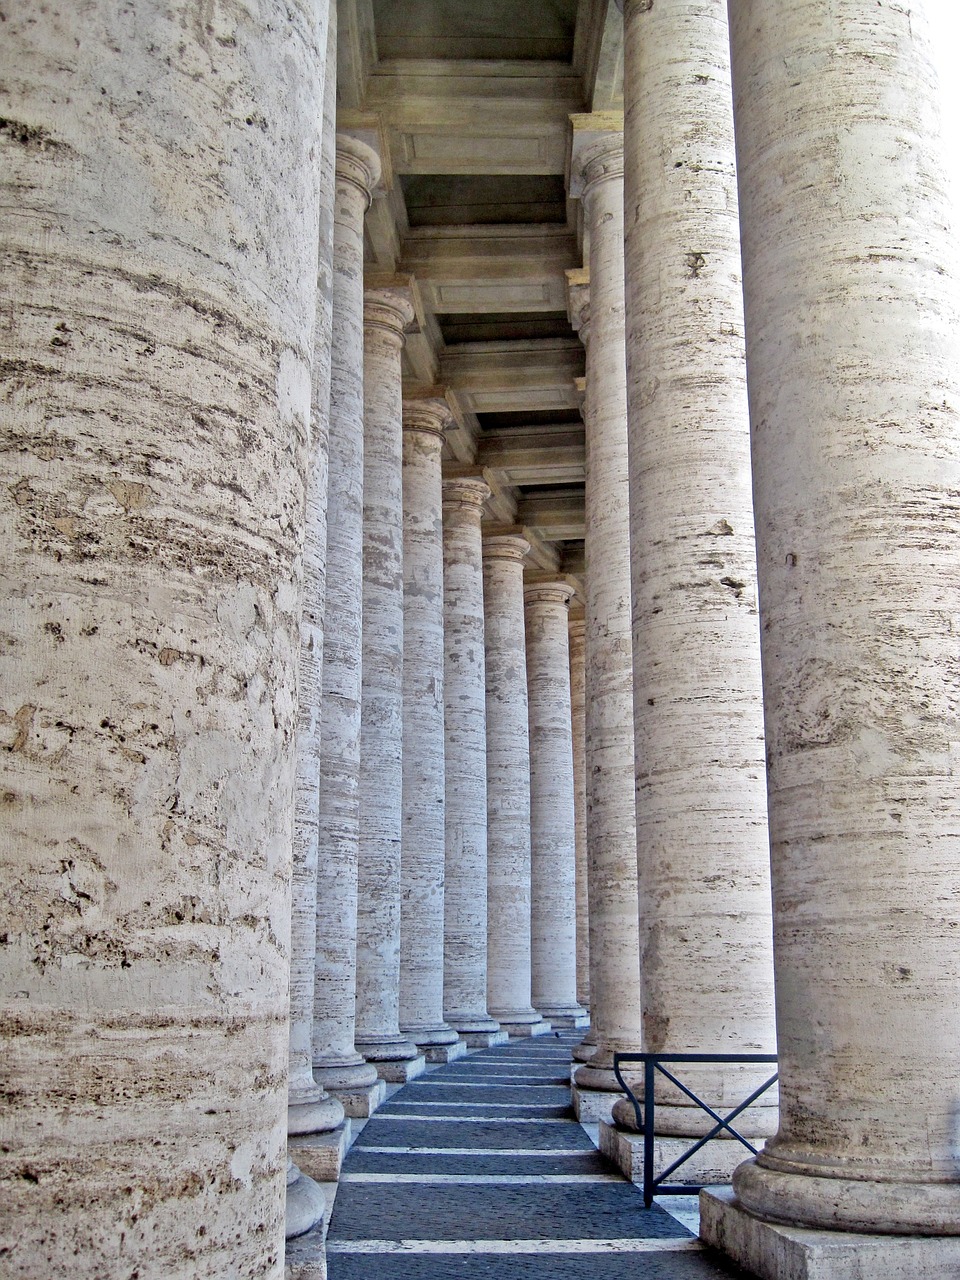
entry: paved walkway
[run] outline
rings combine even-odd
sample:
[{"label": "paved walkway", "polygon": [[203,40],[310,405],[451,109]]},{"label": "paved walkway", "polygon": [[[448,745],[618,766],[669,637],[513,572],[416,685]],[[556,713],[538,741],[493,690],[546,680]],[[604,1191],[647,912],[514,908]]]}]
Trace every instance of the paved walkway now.
[{"label": "paved walkway", "polygon": [[338,1189],[327,1242],[328,1280],[625,1280],[716,1280],[744,1275],[702,1247],[690,1231],[660,1206],[645,1211],[639,1191],[601,1157],[569,1107],[569,1049],[581,1037],[569,1032],[479,1051],[430,1073],[397,1091],[366,1125],[347,1158]]}]

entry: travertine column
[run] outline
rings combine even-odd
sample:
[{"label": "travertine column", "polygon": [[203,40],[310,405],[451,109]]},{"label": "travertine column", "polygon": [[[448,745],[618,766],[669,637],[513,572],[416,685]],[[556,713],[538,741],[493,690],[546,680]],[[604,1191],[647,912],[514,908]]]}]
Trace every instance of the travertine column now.
[{"label": "travertine column", "polygon": [[[303,610],[300,637],[296,779],[293,842],[290,1002],[290,1064],[288,1086],[288,1135],[291,1148],[303,1144],[306,1135],[333,1130],[343,1121],[343,1106],[319,1087],[312,1072],[320,740],[322,678],[323,616],[325,588],[326,515],[332,307],[333,210],[335,190],[336,4],[329,9],[320,174],[321,186],[317,281],[317,308],[313,344],[310,453],[308,463],[304,547]],[[291,1181],[288,1169],[286,1235],[308,1229],[323,1217],[324,1199],[308,1175],[316,1170],[298,1151],[296,1156],[305,1175]],[[311,1223],[314,1208],[320,1211]]]},{"label": "travertine column", "polygon": [[403,534],[404,640],[403,663],[403,818],[401,872],[400,1026],[436,1062],[461,1054],[466,1048],[443,1018],[444,840],[443,568],[441,450],[451,412],[443,399],[413,399],[403,404]]},{"label": "travertine column", "polygon": [[585,594],[587,836],[589,871],[591,974],[591,1023],[598,1049],[574,1077],[579,1090],[618,1090],[611,1064],[615,1050],[640,1050],[640,1016],[637,863],[634,804],[632,659],[623,280],[623,166],[622,133],[604,132],[575,158],[590,235],[590,330],[587,342]]},{"label": "travertine column", "polygon": [[[760,1159],[742,1166],[734,1183],[742,1204],[761,1217],[850,1230],[931,1234],[960,1233],[956,1145],[960,1068],[960,856],[957,751],[960,696],[954,630],[960,604],[960,422],[960,318],[957,247],[948,200],[924,5],[755,3],[730,6],[743,242],[744,283],[761,605],[782,1107],[780,1130]],[[929,1242],[927,1274],[948,1274],[957,1268],[957,1242]],[[894,1275],[892,1255],[871,1273]]]},{"label": "travertine column", "polygon": [[0,1159],[3,1271],[28,1280],[61,1275],[280,1279],[283,1269],[291,851],[302,540],[317,256],[319,161],[325,6],[222,8],[209,29],[184,4],[146,5],[119,17],[116,4],[6,7],[0,50],[1,365],[5,374],[0,493],[0,736],[2,767],[3,1090],[7,1099]]},{"label": "travertine column", "polygon": [[533,1006],[555,1026],[587,1026],[588,1018],[576,1000],[576,926],[575,829],[569,647],[568,643],[569,601],[574,589],[564,581],[530,582],[524,590],[530,769],[531,847],[531,986]]},{"label": "travertine column", "polygon": [[415,319],[409,288],[392,285],[365,291],[364,362],[363,623],[357,973],[357,1046],[385,1079],[403,1081],[422,1071],[425,1065],[413,1042],[399,1031],[402,774],[403,558],[401,356],[404,330]]},{"label": "travertine column", "polygon": [[585,623],[583,617],[570,619],[569,633],[572,744],[574,791],[575,837],[576,944],[577,1000],[583,1007],[589,1007],[589,912],[586,821],[585,729],[585,664],[584,657]]},{"label": "travertine column", "polygon": [[531,919],[530,770],[523,592],[523,563],[530,546],[519,534],[486,535],[483,540],[483,575],[486,687],[487,758],[488,1010],[511,1035],[537,1035],[551,1029],[531,1003]]},{"label": "travertine column", "polygon": [[[715,0],[664,0],[653,8],[628,0],[625,15],[625,126],[627,227],[625,244],[633,598],[633,648],[644,1048],[653,1052],[776,1052],[760,663],[729,51],[725,6]],[[717,1109],[740,1101],[771,1074],[767,1066],[686,1067],[683,1080]],[[698,1133],[713,1125],[709,1117],[668,1085],[656,1108],[658,1134]],[[740,1126],[753,1134],[772,1132],[776,1122],[775,1091]],[[633,1108],[625,1103],[616,1115],[635,1124]]]},{"label": "travertine column", "polygon": [[356,969],[362,589],[363,386],[363,219],[381,169],[376,154],[362,142],[337,134],[334,228],[333,322],[327,523],[326,604],[324,620],[323,693],[320,759],[319,854],[317,902],[314,1077],[342,1097],[349,1114],[365,1114],[364,1091],[377,1081],[376,1072],[355,1049],[355,1001]]},{"label": "travertine column", "polygon": [[490,1045],[504,1039],[498,1023],[487,1014],[487,813],[484,631],[481,520],[483,504],[491,491],[481,477],[465,476],[443,481],[445,781],[444,1008],[445,1019],[472,1045]]}]

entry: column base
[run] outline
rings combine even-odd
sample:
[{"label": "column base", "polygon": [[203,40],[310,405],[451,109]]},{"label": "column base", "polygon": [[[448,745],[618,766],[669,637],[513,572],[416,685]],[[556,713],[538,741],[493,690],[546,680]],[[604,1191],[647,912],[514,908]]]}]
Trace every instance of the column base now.
[{"label": "column base", "polygon": [[313,1074],[316,1081],[326,1091],[340,1098],[343,1093],[365,1088],[374,1084],[377,1079],[376,1069],[357,1054],[354,1058],[345,1061],[329,1060],[314,1061]]},{"label": "column base", "polygon": [[285,1209],[285,1235],[287,1239],[301,1236],[317,1227],[323,1228],[326,1218],[326,1201],[323,1191],[312,1177],[306,1175],[288,1158]]},{"label": "column base", "polygon": [[364,1086],[339,1088],[330,1090],[341,1102],[347,1117],[362,1119],[370,1118],[386,1098],[386,1081],[376,1076],[374,1083]]},{"label": "column base", "polygon": [[508,1033],[502,1029],[497,1031],[467,1032],[461,1032],[461,1038],[468,1048],[487,1048],[507,1043],[509,1039]]},{"label": "column base", "polygon": [[622,1092],[597,1089],[584,1088],[574,1080],[571,1091],[573,1107],[577,1120],[583,1123],[597,1123],[601,1121],[612,1123],[613,1108],[616,1102],[623,1097]]},{"label": "column base", "polygon": [[385,1082],[404,1084],[422,1075],[426,1068],[426,1056],[418,1053],[415,1057],[395,1060],[377,1061],[373,1063],[380,1078]]},{"label": "column base", "polygon": [[584,1063],[588,1062],[596,1054],[598,1046],[595,1037],[591,1038],[590,1031],[578,1045],[574,1046],[571,1052],[572,1058],[577,1062]]},{"label": "column base", "polygon": [[427,1062],[433,1064],[449,1063],[466,1055],[468,1049],[467,1045],[461,1038],[452,1043],[422,1046],[423,1052]]},{"label": "column base", "polygon": [[864,1277],[881,1277],[885,1280],[923,1280],[960,1274],[960,1236],[908,1236],[868,1234],[790,1227],[764,1222],[743,1210],[731,1189],[713,1188],[700,1192],[700,1239],[730,1257],[742,1268],[763,1280],[860,1280]]},{"label": "column base", "polygon": [[344,1117],[343,1107],[339,1100],[326,1093],[320,1100],[312,1102],[288,1106],[288,1135],[292,1138],[302,1135],[334,1131],[343,1123]]},{"label": "column base", "polygon": [[[671,1175],[669,1181],[675,1184],[728,1184],[735,1169],[749,1153],[742,1144],[731,1138],[718,1138],[712,1140]],[[626,1130],[606,1120],[601,1120],[599,1131],[600,1151],[617,1166],[626,1178],[639,1185],[643,1180],[643,1136],[634,1131]],[[654,1145],[654,1172],[657,1177],[694,1144],[695,1138],[681,1138],[656,1135]],[[755,1146],[762,1146],[763,1138],[750,1138]]]},{"label": "column base", "polygon": [[284,1280],[327,1280],[327,1271],[325,1253],[326,1223],[316,1226],[305,1234],[286,1240],[285,1255]]},{"label": "column base", "polygon": [[339,1180],[342,1164],[351,1142],[352,1131],[350,1118],[345,1118],[337,1128],[330,1131],[291,1136],[288,1143],[288,1152],[302,1172],[317,1182],[334,1182]]},{"label": "column base", "polygon": [[552,1029],[551,1024],[543,1019],[536,1013],[531,1015],[523,1014],[513,1018],[508,1014],[499,1019],[501,1030],[506,1031],[510,1037],[529,1037],[538,1036],[550,1033]]},{"label": "column base", "polygon": [[366,1039],[358,1038],[356,1042],[357,1051],[371,1064],[379,1070],[379,1063],[417,1058],[418,1050],[413,1040],[406,1036],[399,1035],[382,1036]]}]

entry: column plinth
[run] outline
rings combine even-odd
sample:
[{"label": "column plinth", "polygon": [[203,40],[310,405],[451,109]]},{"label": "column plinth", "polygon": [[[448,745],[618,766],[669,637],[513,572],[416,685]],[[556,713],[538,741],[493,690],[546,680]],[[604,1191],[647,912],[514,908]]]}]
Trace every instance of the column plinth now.
[{"label": "column plinth", "polygon": [[482,478],[466,476],[443,481],[445,780],[444,989],[444,1016],[457,1031],[477,1038],[500,1032],[499,1024],[487,1012],[487,815],[485,678],[481,516],[490,489]]},{"label": "column plinth", "polygon": [[568,631],[569,602],[574,589],[566,582],[532,581],[524,588],[530,763],[531,829],[531,987],[533,1007],[554,1026],[586,1027],[588,1020],[576,997],[576,889],[574,787]]},{"label": "column plinth", "polygon": [[324,628],[318,831],[319,835],[314,1024],[314,1077],[355,1109],[355,1094],[377,1084],[377,1073],[355,1049],[355,1032],[361,680],[362,626],[363,362],[363,220],[381,169],[375,152],[360,141],[338,133],[336,151],[336,193],[334,211],[333,320],[327,514],[326,596]]},{"label": "column plinth", "polygon": [[531,1002],[531,916],[530,770],[523,592],[523,563],[530,546],[519,534],[485,535],[482,546],[485,641],[487,749],[487,855],[488,937],[487,1004],[489,1012],[511,1035],[534,1035],[550,1029]]},{"label": "column plinth", "polygon": [[409,287],[387,285],[366,290],[364,297],[364,383],[363,626],[358,896],[357,1047],[384,1079],[407,1079],[424,1067],[416,1046],[399,1028],[403,711],[403,549],[401,357],[405,331],[416,318]]},{"label": "column plinth", "polygon": [[451,412],[442,399],[406,400],[403,406],[403,749],[402,772],[403,820],[401,863],[400,1027],[419,1047],[443,1057],[442,1047],[456,1044],[459,1034],[443,1020],[444,855],[444,713],[443,570],[441,448]]}]

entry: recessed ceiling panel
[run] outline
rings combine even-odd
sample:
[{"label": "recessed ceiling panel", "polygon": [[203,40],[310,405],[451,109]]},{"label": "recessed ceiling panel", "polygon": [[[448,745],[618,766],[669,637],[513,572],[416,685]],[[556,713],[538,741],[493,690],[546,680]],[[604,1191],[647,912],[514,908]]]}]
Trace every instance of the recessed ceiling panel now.
[{"label": "recessed ceiling panel", "polygon": [[566,223],[566,203],[563,177],[559,175],[496,175],[402,174],[400,178],[411,227],[503,223],[549,224]]},{"label": "recessed ceiling panel", "polygon": [[505,59],[570,61],[572,57],[577,0],[481,0],[373,0],[377,46],[380,59]]},{"label": "recessed ceiling panel", "polygon": [[543,311],[530,313],[518,312],[494,312],[479,314],[438,314],[437,318],[444,341],[448,344],[461,342],[494,341],[535,338],[573,337],[566,312]]}]

